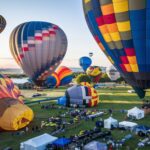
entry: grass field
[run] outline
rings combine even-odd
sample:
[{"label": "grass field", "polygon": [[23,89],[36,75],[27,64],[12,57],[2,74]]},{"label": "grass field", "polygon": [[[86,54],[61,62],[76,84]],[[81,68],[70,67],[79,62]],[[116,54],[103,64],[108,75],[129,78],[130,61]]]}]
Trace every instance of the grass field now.
[{"label": "grass field", "polygon": [[[101,101],[98,106],[93,109],[108,109],[110,108],[116,111],[113,112],[113,117],[119,120],[120,121],[124,120],[125,116],[125,114],[120,113],[119,110],[124,109],[129,109],[135,106],[141,106],[142,103],[135,93],[130,94],[126,91],[131,88],[129,87],[118,87],[120,88],[107,89],[109,88],[102,89],[98,89],[99,96]],[[32,133],[30,130],[29,132],[19,136],[16,135],[14,136],[11,135],[11,132],[1,132],[0,135],[0,150],[1,150],[8,146],[12,147],[15,150],[19,149],[20,142],[24,141],[28,139],[44,133],[50,133],[53,129],[49,127],[50,128],[45,128],[38,132]],[[33,110],[35,114],[35,117],[33,121],[29,126],[30,129],[34,125],[38,125],[40,126],[41,121],[47,119],[48,117],[60,115],[62,113],[66,111],[67,110],[56,109],[42,110],[40,104],[36,104],[30,106]],[[92,129],[96,123],[89,120],[88,123],[84,121],[81,121],[81,123],[73,126],[74,127],[68,128],[67,128],[66,132],[62,134],[63,133],[56,135],[59,137],[65,135],[67,138],[71,135],[77,134],[80,130],[87,129]],[[45,93],[52,97],[61,96],[65,95],[64,94],[65,89],[55,89],[53,90],[46,90],[41,93]],[[122,149],[126,149],[126,145],[130,145],[131,150],[134,150],[140,138],[138,136],[134,135],[133,139],[129,140],[126,144]],[[126,131],[122,132],[118,130],[114,130],[113,132],[112,130],[113,137],[116,139],[120,139],[122,138],[130,132]],[[30,98],[32,94],[37,91],[28,90],[25,91],[25,90],[21,92],[26,96],[28,101],[38,100],[39,98],[34,99]],[[150,126],[150,115],[148,115],[143,119],[135,122],[146,125]],[[150,99],[150,91],[149,92],[148,90],[146,99]],[[110,115],[105,115],[101,118],[108,118],[109,116]],[[145,147],[144,150],[149,150],[150,148],[150,147]]]}]

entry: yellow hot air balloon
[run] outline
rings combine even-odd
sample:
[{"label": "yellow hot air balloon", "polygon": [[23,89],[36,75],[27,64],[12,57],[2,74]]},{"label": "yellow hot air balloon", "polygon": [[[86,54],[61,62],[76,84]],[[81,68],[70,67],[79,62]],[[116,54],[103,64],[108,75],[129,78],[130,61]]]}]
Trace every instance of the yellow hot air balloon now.
[{"label": "yellow hot air balloon", "polygon": [[33,111],[27,106],[23,104],[23,98],[20,91],[17,86],[14,85],[12,81],[8,77],[1,75],[0,76],[0,128],[4,130],[17,130],[26,126],[32,121],[34,114],[33,116]]}]

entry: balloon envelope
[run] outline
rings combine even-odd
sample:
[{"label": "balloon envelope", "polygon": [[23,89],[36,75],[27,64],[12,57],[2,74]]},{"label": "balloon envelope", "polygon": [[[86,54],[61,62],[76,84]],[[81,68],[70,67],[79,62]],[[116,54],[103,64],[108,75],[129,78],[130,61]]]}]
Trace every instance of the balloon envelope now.
[{"label": "balloon envelope", "polygon": [[57,73],[60,80],[60,86],[66,85],[70,83],[71,82],[73,78],[73,74],[72,70],[65,66],[63,66],[59,67],[56,71],[56,73]]},{"label": "balloon envelope", "polygon": [[140,98],[143,98],[145,95],[144,89],[150,88],[150,36],[149,38],[150,32],[150,23],[149,19],[150,9],[150,1],[142,0],[138,0],[138,2],[131,0],[83,0],[83,4],[86,21],[93,36],[103,52],[105,53],[108,58],[121,74],[121,75],[136,91]]},{"label": "balloon envelope", "polygon": [[79,59],[79,63],[83,70],[86,71],[87,68],[92,64],[92,60],[88,57],[84,56],[86,57],[82,57]]},{"label": "balloon envelope", "polygon": [[114,66],[111,66],[107,68],[106,71],[107,74],[109,78],[113,81],[115,81],[120,78],[120,74]]},{"label": "balloon envelope", "polygon": [[15,86],[11,79],[3,75],[0,75],[0,128],[4,130],[17,130],[26,126],[32,121],[34,114],[33,116],[33,111],[27,106],[23,104],[23,98],[20,91],[17,86]]},{"label": "balloon envelope", "polygon": [[6,21],[4,17],[0,15],[0,33],[5,29],[6,25]]},{"label": "balloon envelope", "polygon": [[31,21],[33,22],[28,22],[21,24],[14,29],[11,34],[10,39],[10,46],[11,52],[13,56],[17,63],[21,66],[24,71],[37,85],[41,85],[45,79],[53,73],[57,67],[61,62],[66,52],[67,48],[67,39],[65,34],[62,29],[61,30],[58,26],[51,23],[38,21]]},{"label": "balloon envelope", "polygon": [[93,52],[89,52],[89,57],[92,57],[93,56]]},{"label": "balloon envelope", "polygon": [[67,85],[71,82],[73,78],[73,74],[72,70],[67,67],[63,66],[60,67],[50,76],[45,80],[45,85],[50,88],[52,88],[62,86]]},{"label": "balloon envelope", "polygon": [[86,107],[91,107],[96,106],[99,102],[99,97],[97,92],[91,85],[90,87],[88,83],[87,86],[85,83],[84,86],[80,85],[76,85],[71,87],[66,90],[66,106],[70,106],[70,104],[83,105],[88,106]]},{"label": "balloon envelope", "polygon": [[45,80],[45,85],[49,88],[54,88],[59,86],[60,84],[60,80],[57,73],[55,72]]},{"label": "balloon envelope", "polygon": [[90,76],[91,80],[92,78],[92,82],[96,83],[99,82],[100,79],[102,75],[102,71],[101,71],[100,67],[96,66],[92,66],[88,67],[88,69],[86,71],[87,75]]}]

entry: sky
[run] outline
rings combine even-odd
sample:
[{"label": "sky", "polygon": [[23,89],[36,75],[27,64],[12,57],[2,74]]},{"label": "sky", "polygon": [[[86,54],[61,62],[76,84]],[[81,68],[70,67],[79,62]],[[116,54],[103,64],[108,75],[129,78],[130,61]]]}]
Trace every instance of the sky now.
[{"label": "sky", "polygon": [[24,22],[31,21],[45,21],[53,23],[57,25],[63,29],[67,36],[68,41],[68,45],[67,52],[65,56],[61,65],[64,65],[70,67],[79,67],[79,63],[78,61],[80,57],[84,56],[88,56],[89,52],[93,52],[92,62],[93,61],[92,65],[105,66],[107,67],[111,65],[106,57],[100,49],[89,30],[86,23],[84,16],[82,5],[82,0],[0,0],[0,14],[7,20],[7,25],[4,31],[0,35],[0,68],[16,68],[19,66],[15,62],[10,52],[9,45],[9,37],[13,29],[18,25]]}]

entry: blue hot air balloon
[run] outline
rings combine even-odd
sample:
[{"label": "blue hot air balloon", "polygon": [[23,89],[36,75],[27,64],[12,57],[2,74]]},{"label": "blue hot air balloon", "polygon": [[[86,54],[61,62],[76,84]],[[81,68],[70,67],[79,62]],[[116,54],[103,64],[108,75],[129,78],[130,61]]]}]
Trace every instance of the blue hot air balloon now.
[{"label": "blue hot air balloon", "polygon": [[79,60],[79,63],[83,70],[86,71],[88,67],[92,64],[92,60],[88,57],[84,56],[85,57],[81,57]]}]

